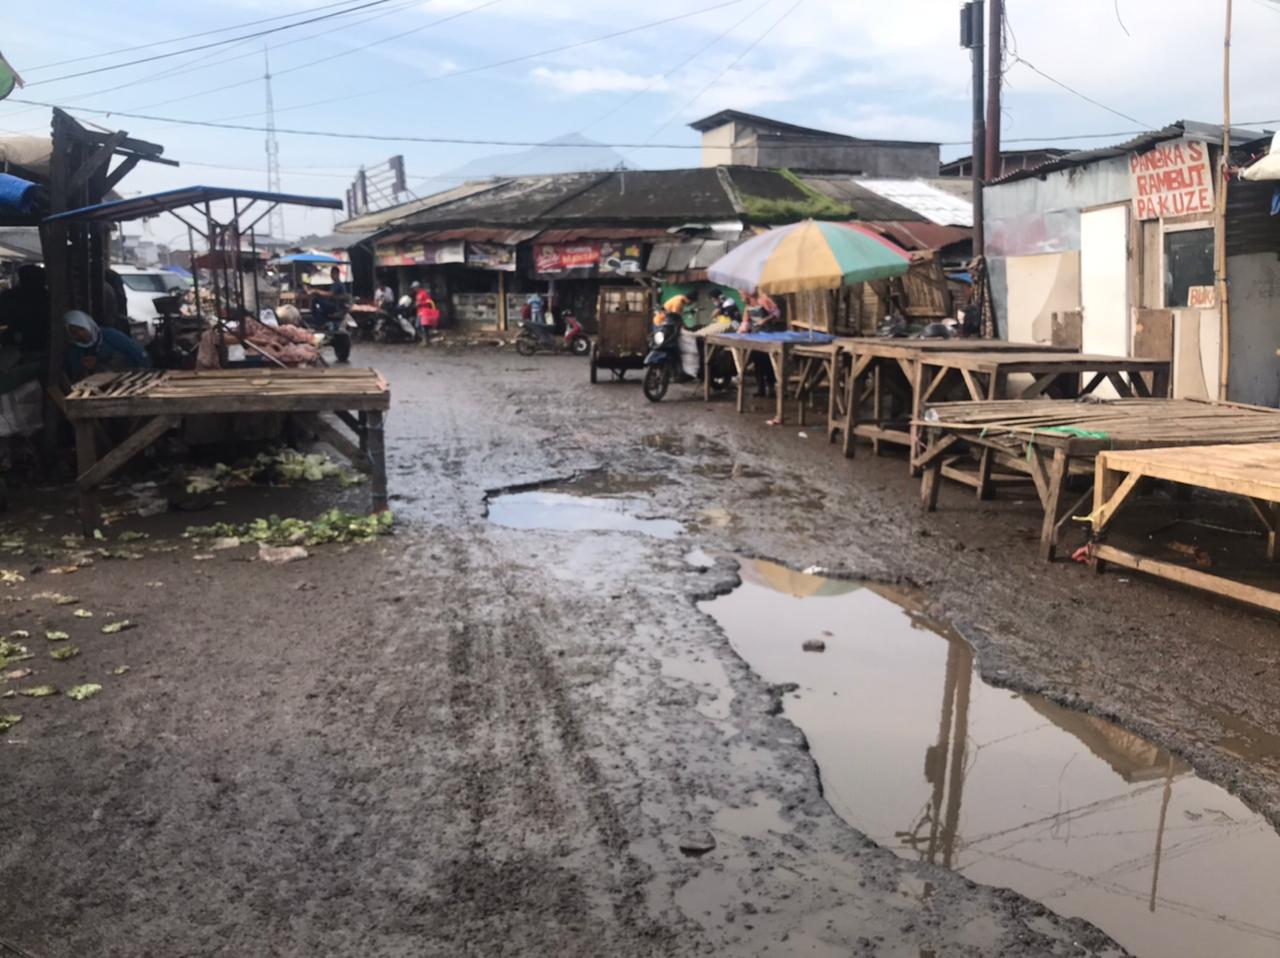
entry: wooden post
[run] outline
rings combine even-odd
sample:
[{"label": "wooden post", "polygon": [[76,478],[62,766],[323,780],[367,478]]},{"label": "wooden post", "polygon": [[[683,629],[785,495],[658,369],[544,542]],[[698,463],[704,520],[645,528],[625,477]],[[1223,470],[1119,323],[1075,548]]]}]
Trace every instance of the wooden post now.
[{"label": "wooden post", "polygon": [[375,512],[385,511],[388,506],[388,497],[385,453],[384,416],[382,411],[374,410],[367,413],[366,427],[367,445],[372,473],[371,483],[372,487],[372,505]]},{"label": "wooden post", "polygon": [[498,326],[500,332],[508,332],[507,300],[506,295],[505,272],[498,270]]},{"label": "wooden post", "polygon": [[1069,457],[1064,449],[1059,448],[1054,451],[1052,462],[1048,470],[1048,487],[1043,501],[1044,513],[1040,545],[1041,558],[1051,562],[1055,556],[1058,518],[1069,464]]},{"label": "wooden post", "polygon": [[[76,445],[78,474],[82,476],[90,474],[97,460],[96,441],[92,422],[87,420],[76,421],[74,428]],[[81,486],[78,490],[82,533],[84,537],[91,538],[98,527],[99,515],[96,487],[91,486]]]},{"label": "wooden post", "polygon": [[1232,28],[1232,0],[1226,0],[1226,21],[1224,38],[1222,154],[1220,158],[1218,177],[1218,200],[1215,219],[1215,251],[1217,255],[1217,295],[1220,314],[1220,375],[1219,400],[1228,400],[1230,368],[1230,318],[1226,244],[1226,217],[1228,193],[1227,173],[1230,156],[1230,52]]}]

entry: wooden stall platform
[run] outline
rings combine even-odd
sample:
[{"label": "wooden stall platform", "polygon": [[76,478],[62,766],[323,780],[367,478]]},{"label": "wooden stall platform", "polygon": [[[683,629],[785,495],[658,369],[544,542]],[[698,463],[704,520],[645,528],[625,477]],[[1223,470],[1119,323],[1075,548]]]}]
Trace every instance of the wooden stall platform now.
[{"label": "wooden stall platform", "polygon": [[785,403],[788,393],[790,365],[793,351],[800,346],[818,346],[830,344],[833,338],[826,334],[803,331],[753,333],[713,333],[705,336],[704,379],[704,400],[710,401],[712,388],[712,359],[716,350],[722,349],[730,351],[737,373],[737,409],[740,414],[745,411],[746,374],[752,354],[757,353],[767,356],[776,377],[776,422],[785,422]]},{"label": "wooden stall platform", "polygon": [[[1072,348],[988,339],[931,339],[872,337],[844,337],[836,340],[838,351],[831,377],[843,394],[839,401],[829,403],[828,439],[833,442],[838,434],[843,436],[842,449],[847,457],[853,455],[855,437],[869,439],[876,454],[880,452],[882,443],[912,447],[914,436],[910,423],[919,410],[920,366],[922,358],[942,354],[1000,355],[1013,353],[1072,354],[1079,352]],[[975,383],[973,398],[988,398],[991,390],[981,391]]]},{"label": "wooden stall platform", "polygon": [[1096,570],[1101,571],[1109,562],[1280,613],[1280,592],[1185,565],[1143,555],[1103,542],[1117,515],[1123,512],[1144,479],[1164,480],[1186,486],[1241,496],[1248,502],[1266,534],[1265,558],[1270,563],[1277,562],[1280,533],[1280,443],[1273,442],[1139,450],[1101,451],[1097,457],[1093,498],[1094,506],[1089,518],[1095,535],[1088,552]]},{"label": "wooden stall platform", "polygon": [[[922,501],[927,511],[935,510],[940,482],[949,458],[970,450],[978,455],[979,469],[971,481],[982,498],[990,494],[992,469],[1028,476],[1034,484],[1044,510],[1040,543],[1041,557],[1052,560],[1061,527],[1088,500],[1089,491],[1064,508],[1069,477],[1077,475],[1093,478],[1096,456],[1103,451],[1280,441],[1280,410],[1229,403],[1154,398],[1075,401],[1039,399],[944,403],[926,406],[919,421],[923,446],[912,465],[923,470]],[[949,476],[965,481],[963,474],[948,472]]]},{"label": "wooden stall platform", "polygon": [[[370,473],[374,510],[386,509],[387,497],[383,418],[390,405],[390,386],[376,370],[356,368],[263,368],[204,371],[151,370],[95,374],[76,384],[66,400],[67,415],[75,427],[82,526],[87,536],[99,527],[97,487],[186,416],[228,413],[285,413],[293,416],[349,458],[357,468]],[[140,419],[128,437],[99,457],[99,443],[107,444],[101,419]],[[332,411],[357,437],[355,442],[320,414]]]}]

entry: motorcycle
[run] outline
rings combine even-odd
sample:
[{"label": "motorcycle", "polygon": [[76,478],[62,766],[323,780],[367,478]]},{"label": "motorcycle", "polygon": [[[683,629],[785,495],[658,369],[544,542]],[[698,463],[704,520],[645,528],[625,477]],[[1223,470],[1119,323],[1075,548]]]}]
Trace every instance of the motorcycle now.
[{"label": "motorcycle", "polygon": [[411,303],[402,302],[390,309],[385,308],[381,312],[378,331],[382,341],[392,343],[415,342],[418,338],[416,311]]},{"label": "motorcycle", "polygon": [[588,355],[591,347],[590,340],[582,326],[570,311],[566,310],[562,315],[565,327],[563,334],[559,333],[556,327],[527,320],[523,320],[520,325],[520,331],[515,344],[518,353],[523,356],[533,356],[539,349],[549,352],[567,351],[579,356]]}]

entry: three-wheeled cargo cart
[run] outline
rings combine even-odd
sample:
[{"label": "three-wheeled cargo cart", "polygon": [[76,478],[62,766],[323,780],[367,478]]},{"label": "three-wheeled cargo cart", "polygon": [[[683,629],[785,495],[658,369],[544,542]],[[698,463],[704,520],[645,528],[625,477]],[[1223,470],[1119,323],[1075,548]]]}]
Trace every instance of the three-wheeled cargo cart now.
[{"label": "three-wheeled cargo cart", "polygon": [[592,348],[590,363],[590,381],[594,384],[598,382],[598,369],[609,369],[617,380],[624,380],[627,370],[641,370],[648,347],[648,335],[652,317],[651,293],[647,288],[636,286],[607,286],[600,289],[597,309],[598,333]]}]

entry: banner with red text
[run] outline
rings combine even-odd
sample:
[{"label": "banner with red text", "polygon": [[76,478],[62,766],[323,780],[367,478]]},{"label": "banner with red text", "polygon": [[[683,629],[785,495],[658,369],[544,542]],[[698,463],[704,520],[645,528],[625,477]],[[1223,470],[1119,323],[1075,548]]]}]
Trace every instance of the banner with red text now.
[{"label": "banner with red text", "polygon": [[1196,140],[1182,140],[1159,144],[1145,153],[1129,155],[1134,213],[1141,220],[1191,215],[1211,215],[1214,211],[1213,177],[1208,146],[1205,142]]}]

